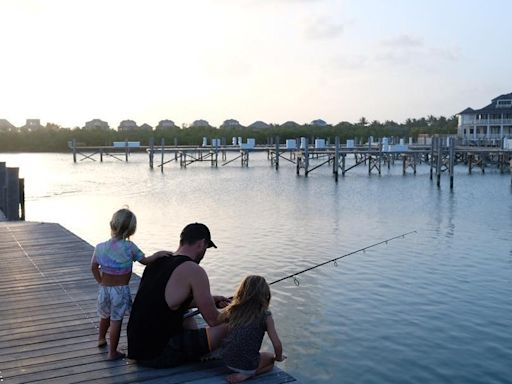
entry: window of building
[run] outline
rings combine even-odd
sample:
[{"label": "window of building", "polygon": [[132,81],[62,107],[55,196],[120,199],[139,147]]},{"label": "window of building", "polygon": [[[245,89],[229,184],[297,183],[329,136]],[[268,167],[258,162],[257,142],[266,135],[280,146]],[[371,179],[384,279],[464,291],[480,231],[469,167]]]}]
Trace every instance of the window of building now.
[{"label": "window of building", "polygon": [[512,107],[512,99],[506,99],[502,100],[498,100],[497,103],[497,107]]},{"label": "window of building", "polygon": [[484,120],[488,118],[488,115],[486,114],[477,114],[477,119],[480,120]]}]

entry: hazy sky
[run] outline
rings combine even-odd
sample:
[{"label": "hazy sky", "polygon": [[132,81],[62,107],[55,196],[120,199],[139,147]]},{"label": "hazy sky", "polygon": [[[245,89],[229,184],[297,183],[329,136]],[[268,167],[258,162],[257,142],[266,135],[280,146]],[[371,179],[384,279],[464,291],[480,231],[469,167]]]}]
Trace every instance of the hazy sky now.
[{"label": "hazy sky", "polygon": [[161,119],[170,119],[179,125],[202,118],[217,126],[230,117],[246,125],[256,120],[277,123],[293,120],[302,123],[321,118],[334,124],[340,121],[357,121],[362,115],[369,119],[402,121],[408,117],[452,115],[468,107],[481,107],[500,94],[512,92],[512,0],[195,0],[139,1],[89,0],[0,0],[0,117],[21,126],[27,117],[71,127],[80,126],[93,118],[105,119],[114,128],[125,118],[155,126]]}]

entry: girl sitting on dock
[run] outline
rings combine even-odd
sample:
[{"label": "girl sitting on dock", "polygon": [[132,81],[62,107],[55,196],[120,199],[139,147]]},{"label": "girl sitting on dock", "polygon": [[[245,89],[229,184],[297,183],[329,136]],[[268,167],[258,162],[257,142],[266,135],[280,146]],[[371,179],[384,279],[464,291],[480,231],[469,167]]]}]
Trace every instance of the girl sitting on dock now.
[{"label": "girl sitting on dock", "polygon": [[[268,309],[270,302],[271,295],[269,286],[263,277],[252,275],[243,280],[231,302],[222,313],[221,317],[228,325],[228,334],[222,349],[222,356],[228,368],[235,372],[225,377],[229,383],[237,383],[259,374],[267,372],[272,369],[275,361],[283,361],[285,357],[282,353],[282,345],[277,333],[272,316]],[[275,355],[269,352],[260,352],[261,345],[266,331],[272,343]]]},{"label": "girl sitting on dock", "polygon": [[135,260],[145,265],[161,256],[165,253],[157,253],[149,257],[145,257],[143,252],[128,238],[136,232],[136,217],[129,209],[121,209],[114,213],[110,222],[111,234],[111,239],[96,246],[91,261],[91,271],[99,285],[98,302],[97,300],[98,313],[100,317],[98,347],[103,347],[107,345],[106,334],[110,327],[110,339],[108,360],[118,360],[126,355],[117,351],[121,330],[122,320],[125,314],[129,312],[132,304],[131,292],[128,284],[132,273],[132,265]]}]

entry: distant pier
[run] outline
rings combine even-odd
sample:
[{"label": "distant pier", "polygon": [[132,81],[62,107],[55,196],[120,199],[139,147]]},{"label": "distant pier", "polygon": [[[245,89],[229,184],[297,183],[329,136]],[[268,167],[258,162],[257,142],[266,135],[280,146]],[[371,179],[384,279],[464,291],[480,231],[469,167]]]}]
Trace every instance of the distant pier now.
[{"label": "distant pier", "polygon": [[[224,166],[238,161],[241,167],[249,167],[250,153],[265,152],[271,167],[278,170],[282,160],[293,164],[297,175],[307,176],[318,168],[325,166],[331,167],[335,181],[354,168],[362,166],[367,167],[369,176],[374,173],[381,175],[384,166],[388,168],[400,163],[404,175],[409,172],[416,174],[417,165],[423,163],[430,164],[430,178],[440,186],[442,173],[448,173],[450,180],[450,188],[453,188],[454,170],[455,165],[464,164],[470,174],[475,170],[485,173],[486,167],[495,167],[502,173],[510,172],[512,165],[512,148],[506,148],[497,141],[489,142],[471,143],[451,137],[433,136],[430,144],[404,144],[403,139],[397,144],[391,144],[384,140],[374,142],[370,137],[367,144],[357,144],[352,140],[342,145],[336,136],[334,144],[325,143],[319,147],[317,142],[312,146],[306,137],[301,139],[299,144],[283,146],[276,137],[273,145],[255,145],[250,147],[237,145],[207,145],[197,146],[167,145],[163,139],[157,146],[152,139],[149,146],[130,146],[128,142],[122,142],[115,146],[77,146],[74,141],[70,146],[74,162],[88,160],[95,161],[98,156],[101,163],[106,156],[119,161],[129,161],[130,152],[147,152],[150,168],[158,167],[163,172],[166,164],[175,163],[184,168],[200,162],[207,162],[213,167]],[[355,161],[349,165],[347,161],[350,156]],[[322,160],[312,164],[311,159]]]}]

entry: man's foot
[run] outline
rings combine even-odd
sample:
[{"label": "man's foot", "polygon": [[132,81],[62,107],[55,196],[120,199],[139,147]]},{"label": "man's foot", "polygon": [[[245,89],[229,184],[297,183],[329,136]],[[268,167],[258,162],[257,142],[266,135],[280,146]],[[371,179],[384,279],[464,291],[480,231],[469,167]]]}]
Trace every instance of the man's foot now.
[{"label": "man's foot", "polygon": [[99,339],[98,342],[97,346],[98,348],[102,348],[106,346],[107,344],[106,340],[104,339]]},{"label": "man's foot", "polygon": [[240,373],[234,373],[227,376],[226,377],[226,381],[227,379],[228,383],[239,383],[244,381],[253,376],[249,375],[245,375]]},{"label": "man's foot", "polygon": [[107,360],[112,361],[118,360],[124,358],[126,356],[125,354],[118,351],[115,351],[115,353],[113,355],[109,353],[107,357]]}]

